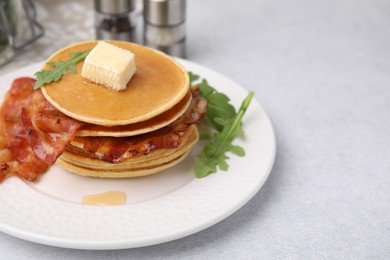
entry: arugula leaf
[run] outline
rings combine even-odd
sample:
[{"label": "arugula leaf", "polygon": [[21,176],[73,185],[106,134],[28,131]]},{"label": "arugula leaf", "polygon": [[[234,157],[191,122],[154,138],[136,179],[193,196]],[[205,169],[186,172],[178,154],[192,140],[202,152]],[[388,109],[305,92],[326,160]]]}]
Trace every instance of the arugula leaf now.
[{"label": "arugula leaf", "polygon": [[188,73],[190,80],[190,85],[192,86],[196,80],[197,81],[199,79],[199,75],[197,75],[192,72],[188,72]]},{"label": "arugula leaf", "polygon": [[244,156],[245,152],[243,148],[237,145],[233,145],[232,143],[235,137],[242,136],[244,132],[241,127],[242,119],[253,97],[254,94],[251,90],[244,100],[237,114],[235,114],[231,119],[215,118],[215,122],[223,127],[222,131],[214,134],[213,133],[211,142],[205,147],[200,156],[200,158],[194,170],[196,178],[202,178],[217,171],[217,165],[221,170],[226,171],[229,166],[227,162],[228,156],[225,154],[230,151],[234,154],[240,156]]},{"label": "arugula leaf", "polygon": [[230,99],[225,94],[218,92],[212,87],[208,83],[204,78],[201,83],[198,85],[200,89],[200,95],[207,99],[208,103],[208,107],[206,115],[207,122],[208,120],[212,126],[219,131],[222,131],[223,127],[223,124],[217,122],[216,119],[219,118],[226,120],[232,117],[236,114],[235,108],[229,103]]},{"label": "arugula leaf", "polygon": [[66,74],[68,69],[73,73],[76,73],[77,71],[75,64],[84,59],[85,59],[91,50],[92,49],[90,49],[83,52],[72,52],[69,54],[73,57],[71,59],[66,61],[60,62],[48,62],[47,64],[55,68],[52,70],[43,70],[39,71],[34,74],[36,76],[37,80],[34,86],[34,90],[38,89],[45,84],[48,83],[52,82],[57,81],[63,76]]}]

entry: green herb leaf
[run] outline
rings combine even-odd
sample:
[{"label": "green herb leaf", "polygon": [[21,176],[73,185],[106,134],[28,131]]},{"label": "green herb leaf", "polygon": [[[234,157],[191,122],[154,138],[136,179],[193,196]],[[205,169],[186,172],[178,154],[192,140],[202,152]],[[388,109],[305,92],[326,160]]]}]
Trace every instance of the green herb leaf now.
[{"label": "green herb leaf", "polygon": [[200,89],[200,95],[207,99],[208,103],[208,107],[207,111],[206,118],[210,123],[213,127],[219,131],[222,131],[224,125],[217,121],[218,118],[225,120],[232,118],[236,113],[234,106],[229,103],[230,99],[224,94],[216,91],[213,87],[210,86],[206,80],[202,80],[202,82],[198,85]]},{"label": "green herb leaf", "polygon": [[251,91],[244,100],[237,114],[236,114],[228,120],[221,118],[213,120],[222,127],[222,131],[214,134],[213,133],[211,142],[205,147],[200,156],[200,158],[194,170],[197,178],[201,178],[217,171],[217,167],[225,172],[229,166],[227,160],[229,157],[225,154],[229,151],[239,156],[244,156],[245,152],[243,148],[232,143],[235,138],[244,134],[241,126],[243,117],[253,97],[254,93]]},{"label": "green herb leaf", "polygon": [[89,53],[92,50],[90,49],[83,52],[72,52],[69,54],[73,57],[71,59],[66,61],[60,62],[48,62],[47,64],[55,68],[52,70],[43,70],[39,71],[34,74],[36,76],[37,80],[34,86],[34,90],[38,89],[42,86],[47,83],[58,81],[61,78],[66,74],[68,69],[73,73],[77,73],[77,69],[75,65],[80,61],[86,58],[86,57]]},{"label": "green herb leaf", "polygon": [[192,86],[194,83],[196,81],[200,78],[199,75],[197,75],[191,72],[188,72],[188,73],[190,80],[190,85]]}]

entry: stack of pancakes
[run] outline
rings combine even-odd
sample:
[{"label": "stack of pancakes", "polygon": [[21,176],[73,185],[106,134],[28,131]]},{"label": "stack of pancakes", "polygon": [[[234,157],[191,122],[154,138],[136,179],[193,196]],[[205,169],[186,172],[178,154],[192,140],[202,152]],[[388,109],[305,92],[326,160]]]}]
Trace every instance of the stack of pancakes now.
[{"label": "stack of pancakes", "polygon": [[[198,132],[196,126],[190,126],[182,135],[179,147],[172,149],[157,149],[146,155],[129,158],[116,163],[107,162],[95,155],[83,149],[85,144],[91,137],[108,138],[114,138],[133,137],[159,130],[172,123],[185,113],[191,102],[192,96],[189,90],[189,79],[186,70],[174,60],[165,54],[143,46],[127,42],[107,41],[110,43],[133,52],[135,56],[137,71],[129,82],[126,89],[121,91],[115,91],[82,78],[80,74],[83,66],[83,61],[76,64],[77,74],[68,73],[61,80],[47,84],[41,88],[44,96],[55,108],[70,117],[86,123],[83,127],[76,132],[76,136],[67,147],[64,153],[58,158],[57,163],[65,169],[77,174],[89,176],[115,178],[141,176],[156,173],[174,165],[181,161],[189,152],[198,139]],[[71,59],[70,53],[76,51],[84,51],[94,47],[98,43],[93,41],[80,43],[61,50],[50,57],[47,62],[65,61]]]}]

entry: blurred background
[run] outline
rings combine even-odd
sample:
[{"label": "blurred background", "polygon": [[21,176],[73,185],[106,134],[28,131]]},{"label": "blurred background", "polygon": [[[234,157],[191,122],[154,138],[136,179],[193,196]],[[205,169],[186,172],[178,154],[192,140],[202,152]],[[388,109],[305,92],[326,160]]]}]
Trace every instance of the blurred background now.
[{"label": "blurred background", "polygon": [[[41,62],[50,56],[53,52],[73,43],[80,41],[95,39],[94,18],[94,7],[93,0],[80,1],[74,0],[65,1],[55,0],[36,0],[31,2],[35,5],[36,13],[36,20],[44,29],[44,35],[31,44],[18,51],[7,64],[0,66],[0,75],[13,69],[36,62]],[[12,3],[15,8],[10,8],[10,12],[19,12],[18,17],[15,21],[18,25],[19,32],[17,33],[18,41],[22,42],[31,36],[24,10],[22,8],[22,0],[11,0]]]},{"label": "blurred background", "polygon": [[[390,173],[390,116],[390,0],[187,0],[185,30],[187,59],[217,71],[249,90],[254,90],[256,98],[266,110],[274,125],[277,141],[276,161],[269,178],[258,194],[236,213],[212,227],[183,239],[155,246],[130,250],[96,252],[53,248],[24,241],[0,233],[0,253],[6,255],[5,259],[18,259],[18,252],[40,259],[125,259],[130,256],[141,259],[190,259],[390,259],[390,253]],[[0,67],[0,75],[35,62],[42,62],[58,49],[80,41],[95,39],[94,4],[93,0],[35,0],[38,21],[45,30],[45,35],[21,50],[7,63]],[[135,6],[137,23],[135,41],[140,43],[143,38],[142,2],[137,1]]]},{"label": "blurred background", "polygon": [[[0,45],[4,47],[0,51],[0,73],[5,73],[13,69],[30,63],[43,61],[56,51],[70,44],[82,41],[101,39],[109,39],[130,41],[150,46],[177,57],[186,57],[186,18],[187,10],[191,5],[187,6],[187,0],[144,0],[85,0],[81,1],[73,0],[66,1],[56,0],[0,0],[0,23]],[[7,49],[7,44],[14,47]]]}]

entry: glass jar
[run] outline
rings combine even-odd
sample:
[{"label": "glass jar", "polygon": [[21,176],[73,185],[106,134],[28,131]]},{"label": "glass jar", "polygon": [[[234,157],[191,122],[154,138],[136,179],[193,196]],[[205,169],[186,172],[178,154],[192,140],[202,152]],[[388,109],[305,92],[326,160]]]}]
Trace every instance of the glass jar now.
[{"label": "glass jar", "polygon": [[96,39],[107,39],[126,41],[134,41],[135,37],[136,18],[135,5],[134,0],[94,0],[95,12],[95,17]]},{"label": "glass jar", "polygon": [[159,50],[176,57],[186,57],[186,52],[185,48],[186,40],[185,24],[186,16],[186,0],[144,0],[144,44],[148,46]]},{"label": "glass jar", "polygon": [[44,35],[44,29],[36,20],[36,12],[35,7],[31,1],[32,0],[0,0],[0,65],[3,64],[13,57],[14,54],[19,50],[30,44],[39,38]]}]

